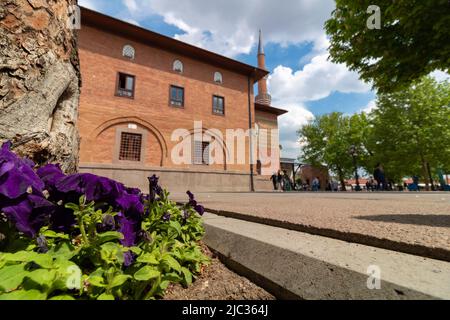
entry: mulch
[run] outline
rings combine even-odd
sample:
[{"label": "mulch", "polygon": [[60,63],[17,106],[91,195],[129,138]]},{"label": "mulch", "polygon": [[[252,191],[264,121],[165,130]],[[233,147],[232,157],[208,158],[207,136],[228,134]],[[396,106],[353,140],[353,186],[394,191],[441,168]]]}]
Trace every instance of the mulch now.
[{"label": "mulch", "polygon": [[263,289],[259,287],[247,279],[238,275],[229,269],[206,247],[203,248],[205,252],[211,259],[211,264],[205,268],[201,274],[193,284],[187,288],[184,288],[180,285],[171,285],[168,289],[166,294],[164,300],[219,300],[223,301],[240,300],[275,300],[275,297]]}]

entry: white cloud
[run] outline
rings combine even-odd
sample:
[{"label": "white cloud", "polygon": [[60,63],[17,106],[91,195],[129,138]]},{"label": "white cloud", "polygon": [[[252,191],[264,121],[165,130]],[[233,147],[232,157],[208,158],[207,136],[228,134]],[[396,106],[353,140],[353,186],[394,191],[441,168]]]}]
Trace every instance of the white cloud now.
[{"label": "white cloud", "polygon": [[345,65],[332,63],[328,59],[328,54],[323,54],[313,58],[312,61],[301,70],[294,72],[290,67],[278,66],[274,71],[270,78],[270,87],[273,95],[279,99],[281,99],[285,102],[297,102],[314,101],[326,98],[335,91],[339,91],[345,93],[361,93],[370,91],[371,87],[360,80],[358,74],[354,72],[350,72]]},{"label": "white cloud", "polygon": [[363,113],[370,114],[370,113],[378,108],[376,104],[376,102],[377,101],[373,100],[369,102],[367,106],[360,110],[362,111],[359,112]]},{"label": "white cloud", "polygon": [[275,69],[269,81],[269,85],[275,106],[289,110],[288,114],[280,117],[281,141],[283,148],[283,156],[297,158],[301,146],[297,140],[296,131],[309,120],[314,118],[313,113],[306,108],[305,103],[325,98],[335,91],[346,93],[370,91],[370,86],[360,81],[357,74],[348,70],[345,66],[328,62],[328,52],[329,42],[323,29],[324,23],[330,16],[335,7],[334,0],[285,0],[281,3],[269,0],[225,0],[221,1],[199,0],[122,0],[128,11],[128,16],[138,22],[154,15],[161,15],[165,22],[182,30],[180,34],[174,35],[176,39],[231,57],[241,54],[249,54],[257,42],[257,30],[263,29],[265,43],[271,42],[284,46],[292,44],[313,43],[313,50],[307,55],[299,58],[299,62],[308,64],[301,70],[295,70],[281,65]]},{"label": "white cloud", "polygon": [[124,21],[137,26],[140,26],[140,23],[137,21],[133,19],[127,18],[123,19],[123,21]]},{"label": "white cloud", "polygon": [[221,1],[199,0],[122,0],[132,18],[138,21],[155,14],[162,16],[166,22],[180,28],[185,33],[177,35],[177,39],[230,56],[249,53],[256,42],[257,29],[261,28],[264,32],[265,41],[286,45],[295,43],[323,41],[323,23],[330,15],[335,6],[334,1],[330,0],[322,0],[319,5],[316,0],[284,0],[281,6],[277,1],[263,0],[231,0]]},{"label": "white cloud", "polygon": [[98,11],[98,8],[95,2],[95,0],[79,0],[78,3],[79,5],[89,9]]}]

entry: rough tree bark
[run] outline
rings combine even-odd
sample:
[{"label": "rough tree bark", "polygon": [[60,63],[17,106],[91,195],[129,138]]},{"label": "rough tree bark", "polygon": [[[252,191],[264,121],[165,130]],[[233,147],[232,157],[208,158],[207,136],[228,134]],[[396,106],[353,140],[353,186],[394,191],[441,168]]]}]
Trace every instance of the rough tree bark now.
[{"label": "rough tree bark", "polygon": [[78,166],[79,138],[76,124],[78,115],[79,90],[80,84],[79,62],[77,50],[77,32],[68,22],[72,6],[77,4],[77,0],[1,0],[0,7],[0,143],[8,140],[12,141],[14,151],[23,156],[28,156],[39,165],[47,162],[60,163],[63,170],[68,173],[75,172]]}]

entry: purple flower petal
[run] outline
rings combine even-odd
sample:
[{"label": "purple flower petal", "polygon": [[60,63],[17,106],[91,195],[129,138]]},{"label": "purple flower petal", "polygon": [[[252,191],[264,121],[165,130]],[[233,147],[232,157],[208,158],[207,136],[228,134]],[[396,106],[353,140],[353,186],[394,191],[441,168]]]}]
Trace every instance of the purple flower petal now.
[{"label": "purple flower petal", "polygon": [[136,237],[137,233],[135,231],[135,224],[130,220],[124,217],[120,217],[119,219],[119,223],[120,227],[119,231],[123,234],[124,238],[121,242],[123,246],[127,247],[131,247],[135,245]]}]

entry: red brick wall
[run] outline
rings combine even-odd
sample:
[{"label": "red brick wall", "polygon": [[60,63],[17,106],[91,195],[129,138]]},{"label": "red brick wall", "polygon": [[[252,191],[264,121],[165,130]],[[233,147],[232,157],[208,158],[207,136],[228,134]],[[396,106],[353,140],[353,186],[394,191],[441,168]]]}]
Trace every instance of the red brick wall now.
[{"label": "red brick wall", "polygon": [[[84,25],[80,32],[79,40],[82,80],[79,126],[81,138],[80,164],[103,164],[114,163],[117,131],[121,129],[127,130],[129,123],[138,124],[138,129],[147,132],[145,159],[144,164],[150,167],[162,165],[168,168],[181,168],[172,163],[170,153],[176,142],[171,142],[172,131],[179,128],[193,129],[194,121],[203,121],[203,128],[218,128],[225,134],[226,128],[248,129],[248,104],[247,77],[239,74],[186,57],[136,42]],[[115,96],[117,72],[133,74],[136,78],[135,99],[129,99]],[[185,90],[185,109],[179,109],[169,106],[169,85],[183,86]],[[225,116],[219,116],[212,113],[212,95],[225,96]],[[132,61],[122,57],[122,47],[128,43],[136,49],[136,58]],[[177,59],[184,63],[184,72],[180,75],[172,70],[173,61]],[[227,165],[229,171],[249,172],[250,165]],[[223,74],[224,83],[220,86],[214,82],[214,74],[217,70]],[[215,165],[206,169],[224,170],[223,166]],[[250,99],[254,99],[252,91]]]}]

